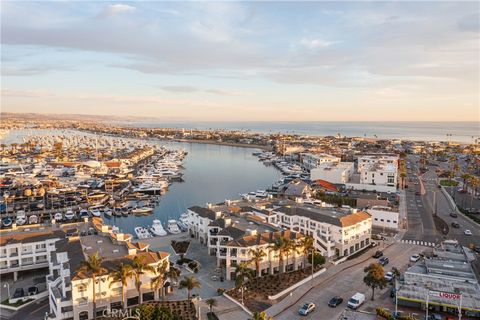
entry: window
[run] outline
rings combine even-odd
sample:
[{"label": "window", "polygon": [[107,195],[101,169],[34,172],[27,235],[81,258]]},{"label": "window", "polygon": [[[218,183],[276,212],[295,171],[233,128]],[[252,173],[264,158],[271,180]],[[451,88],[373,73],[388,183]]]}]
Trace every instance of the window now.
[{"label": "window", "polygon": [[77,290],[79,292],[85,292],[87,290],[87,286],[82,284],[80,285],[78,285]]}]

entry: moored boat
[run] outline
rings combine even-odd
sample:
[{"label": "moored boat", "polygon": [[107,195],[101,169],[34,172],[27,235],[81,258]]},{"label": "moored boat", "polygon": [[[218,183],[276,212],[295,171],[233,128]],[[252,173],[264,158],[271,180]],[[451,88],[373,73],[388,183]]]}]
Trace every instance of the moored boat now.
[{"label": "moored boat", "polygon": [[181,231],[178,226],[177,221],[173,219],[169,220],[168,219],[167,228],[168,232],[169,232],[173,234],[179,234]]},{"label": "moored boat", "polygon": [[160,220],[155,219],[156,220],[153,220],[151,228],[150,226],[150,231],[153,235],[158,236],[166,236],[167,234],[162,225]]},{"label": "moored boat", "polygon": [[143,227],[135,227],[134,231],[138,239],[142,239],[151,238],[153,237],[147,229]]}]

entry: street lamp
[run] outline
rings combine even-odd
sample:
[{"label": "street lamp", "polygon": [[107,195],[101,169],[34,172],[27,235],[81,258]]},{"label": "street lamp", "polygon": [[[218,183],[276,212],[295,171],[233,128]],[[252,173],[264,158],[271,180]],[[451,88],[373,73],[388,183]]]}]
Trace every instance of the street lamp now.
[{"label": "street lamp", "polygon": [[7,288],[7,293],[9,299],[10,297],[10,287],[8,282],[5,282],[4,286],[2,287]]}]

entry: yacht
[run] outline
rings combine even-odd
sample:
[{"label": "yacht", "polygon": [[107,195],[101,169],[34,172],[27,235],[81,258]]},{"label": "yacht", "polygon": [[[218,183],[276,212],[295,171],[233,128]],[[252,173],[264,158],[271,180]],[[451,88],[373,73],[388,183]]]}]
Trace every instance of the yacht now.
[{"label": "yacht", "polygon": [[62,213],[58,212],[59,213],[55,213],[54,218],[56,222],[61,221],[63,220],[63,216]]},{"label": "yacht", "polygon": [[1,220],[3,226],[5,227],[9,227],[11,226],[13,221],[12,220],[10,217],[6,217]]},{"label": "yacht", "polygon": [[146,228],[142,227],[135,227],[134,231],[138,239],[142,239],[151,238],[153,237]]},{"label": "yacht", "polygon": [[137,187],[133,189],[133,192],[138,192],[148,194],[160,194],[162,193],[162,189],[164,189],[163,184],[148,182],[144,182],[146,183],[143,183]]},{"label": "yacht", "polygon": [[150,229],[150,231],[153,235],[158,236],[166,236],[167,234],[162,225],[160,220],[155,219],[152,223],[153,223]]},{"label": "yacht", "polygon": [[20,226],[25,224],[27,221],[27,220],[26,216],[25,211],[22,210],[17,212],[16,220],[16,224]]},{"label": "yacht", "polygon": [[104,212],[105,217],[109,218],[112,217],[113,213],[111,209],[107,208]]},{"label": "yacht", "polygon": [[168,232],[172,233],[173,234],[178,234],[182,231],[179,228],[176,220],[170,219],[172,220],[168,220],[167,227]]},{"label": "yacht", "polygon": [[76,217],[75,216],[74,212],[71,209],[67,210],[67,211],[64,216],[66,220],[72,220]]},{"label": "yacht", "polygon": [[30,224],[34,224],[38,223],[38,216],[33,214],[34,215],[30,215],[28,218],[29,225]]},{"label": "yacht", "polygon": [[182,230],[180,231],[187,231],[188,229],[188,225],[183,222],[180,220],[178,220],[177,223],[178,227]]},{"label": "yacht", "polygon": [[188,214],[186,213],[182,213],[180,216],[179,221],[181,222],[188,227],[189,223]]},{"label": "yacht", "polygon": [[97,208],[90,208],[90,212],[92,216],[96,217],[100,217],[101,215],[101,213],[99,209]]},{"label": "yacht", "polygon": [[152,212],[153,210],[152,208],[148,207],[139,207],[141,208],[136,208],[132,209],[132,213],[137,214],[147,214]]}]

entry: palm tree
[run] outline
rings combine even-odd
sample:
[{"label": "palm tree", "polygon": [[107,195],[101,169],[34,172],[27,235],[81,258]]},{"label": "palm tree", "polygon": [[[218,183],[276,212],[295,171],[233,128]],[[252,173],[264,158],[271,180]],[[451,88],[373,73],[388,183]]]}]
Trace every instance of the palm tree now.
[{"label": "palm tree", "polygon": [[161,263],[158,266],[155,270],[155,273],[157,276],[151,279],[151,287],[156,293],[159,289],[160,291],[161,298],[163,301],[164,291],[164,287],[165,281],[167,276],[166,275],[169,267],[169,263],[166,260]]},{"label": "palm tree", "polygon": [[102,267],[103,258],[100,257],[98,252],[97,252],[91,256],[88,256],[88,260],[82,260],[79,268],[77,272],[86,274],[87,276],[92,278],[93,283],[92,288],[93,286],[93,294],[92,298],[93,306],[93,316],[96,320],[96,292],[95,287],[96,281],[96,277],[107,271],[106,269]]},{"label": "palm tree", "polygon": [[306,260],[309,252],[313,251],[315,247],[314,246],[314,240],[312,236],[305,236],[304,238],[300,240],[299,246],[301,249],[304,256],[304,262],[303,267],[306,268]]},{"label": "palm tree", "polygon": [[253,316],[253,320],[273,320],[273,317],[268,317],[267,319],[267,314],[263,311],[261,312],[254,312]]},{"label": "palm tree", "polygon": [[205,299],[205,303],[209,306],[210,312],[211,314],[213,311],[213,307],[217,306],[217,301],[215,299],[211,298],[210,298],[206,300]]},{"label": "palm tree", "polygon": [[275,252],[276,250],[279,254],[279,258],[280,272],[282,273],[284,272],[284,268],[283,257],[286,250],[286,241],[285,243],[286,238],[282,237],[275,239],[273,247],[272,247]]},{"label": "palm tree", "polygon": [[407,176],[406,172],[402,171],[400,174],[401,179],[402,183],[402,189],[406,188],[405,187],[405,179]]},{"label": "palm tree", "polygon": [[254,263],[256,268],[256,276],[259,277],[260,277],[260,263],[262,260],[266,255],[265,251],[261,248],[258,248],[254,249],[250,249],[249,252],[252,257],[249,261],[249,263]]},{"label": "palm tree", "polygon": [[470,179],[471,175],[467,173],[463,173],[465,174],[462,174],[461,178],[463,179],[463,189],[465,189],[466,191],[468,183]]},{"label": "palm tree", "polygon": [[133,260],[132,267],[133,274],[135,279],[135,285],[137,290],[139,294],[139,304],[143,303],[143,298],[141,292],[141,284],[142,286],[141,276],[146,273],[145,272],[149,271],[150,272],[155,273],[155,269],[151,266],[147,264],[144,260],[142,256],[135,256]]},{"label": "palm tree", "polygon": [[244,302],[243,300],[244,284],[253,278],[253,270],[249,268],[249,263],[244,261],[238,264],[235,271],[235,282],[236,288],[240,288],[241,289],[242,297],[242,305]]},{"label": "palm tree", "polygon": [[125,290],[124,290],[127,285],[127,283],[128,279],[132,277],[133,273],[132,266],[121,263],[116,271],[114,271],[111,275],[112,280],[110,283],[109,287],[110,287],[114,284],[112,283],[121,282],[122,286],[122,304],[124,308],[126,307],[125,298]]},{"label": "palm tree", "polygon": [[473,199],[476,194],[476,190],[480,183],[479,179],[475,176],[471,176],[470,179],[470,185],[472,190],[471,195],[470,208],[472,208],[473,200]]},{"label": "palm tree", "polygon": [[187,289],[187,299],[190,300],[191,292],[192,290],[196,288],[200,288],[201,286],[200,282],[193,276],[188,276],[181,280],[179,284],[179,289]]},{"label": "palm tree", "polygon": [[286,267],[290,266],[289,265],[289,256],[291,252],[291,251],[295,250],[296,245],[294,241],[288,238],[287,237],[284,241],[285,250],[286,262]]}]

